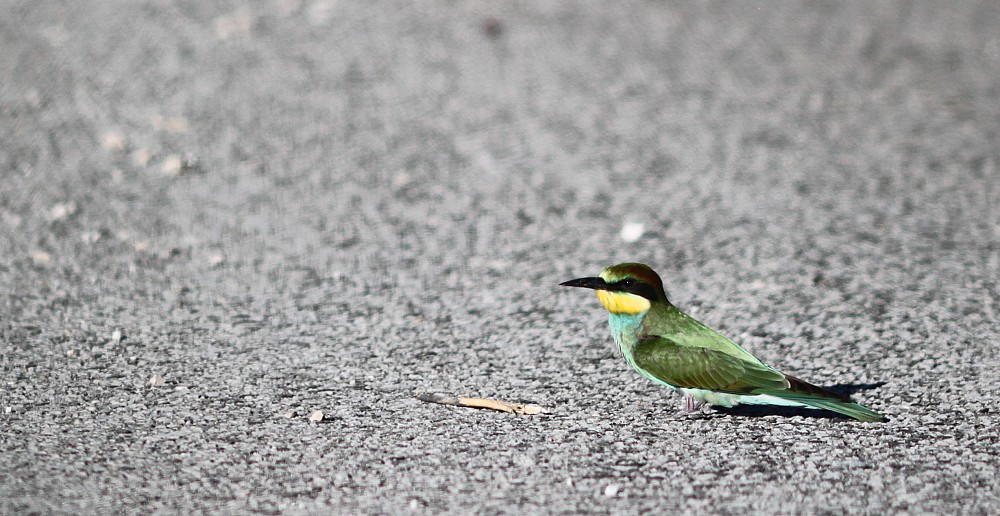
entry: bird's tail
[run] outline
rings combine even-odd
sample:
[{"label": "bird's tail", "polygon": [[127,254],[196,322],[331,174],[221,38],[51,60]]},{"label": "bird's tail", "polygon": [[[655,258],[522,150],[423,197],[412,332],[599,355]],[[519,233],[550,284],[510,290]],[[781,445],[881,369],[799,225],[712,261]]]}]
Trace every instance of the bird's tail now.
[{"label": "bird's tail", "polygon": [[773,394],[776,396],[791,400],[812,407],[831,411],[845,415],[864,422],[881,422],[886,420],[886,417],[862,405],[856,403],[840,401],[835,399],[823,398],[816,397],[813,395],[800,395],[785,392],[781,394]]},{"label": "bird's tail", "polygon": [[865,422],[880,422],[885,421],[886,417],[862,405],[850,401],[847,397],[790,376],[785,375],[791,386],[785,390],[768,390],[766,394],[811,407],[835,412]]}]

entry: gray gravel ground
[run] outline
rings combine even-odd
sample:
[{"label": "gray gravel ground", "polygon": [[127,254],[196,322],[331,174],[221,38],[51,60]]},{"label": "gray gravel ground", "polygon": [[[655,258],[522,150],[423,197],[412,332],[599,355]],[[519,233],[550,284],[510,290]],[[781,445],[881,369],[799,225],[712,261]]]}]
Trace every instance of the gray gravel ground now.
[{"label": "gray gravel ground", "polygon": [[[996,513],[1000,505],[998,388],[1000,327],[1000,5],[995,2],[764,3],[554,2],[260,0],[256,2],[4,0],[0,10],[0,513],[438,513]],[[612,347],[603,312],[591,294],[556,285],[625,259],[650,263],[664,275],[672,300],[780,369],[848,393],[892,418],[886,424],[865,424],[793,410],[734,410],[675,417],[680,398],[630,372]],[[440,392],[537,403],[547,412],[531,417],[428,404],[413,395]],[[629,222],[645,225],[641,239],[626,243],[620,231]]]}]

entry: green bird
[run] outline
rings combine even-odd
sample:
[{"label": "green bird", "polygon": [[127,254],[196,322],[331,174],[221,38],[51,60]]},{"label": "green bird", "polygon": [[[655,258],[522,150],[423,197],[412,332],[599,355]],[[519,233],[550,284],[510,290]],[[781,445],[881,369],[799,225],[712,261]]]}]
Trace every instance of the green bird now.
[{"label": "green bird", "polygon": [[766,365],[737,344],[679,310],[666,297],[661,279],[649,266],[639,263],[624,263],[605,268],[599,276],[574,279],[560,284],[566,286],[594,289],[599,300],[609,313],[609,324],[614,339],[626,361],[643,376],[685,394],[686,411],[694,410],[703,404],[730,407],[740,404],[775,405],[825,409],[867,422],[884,421],[885,417],[864,406],[850,401],[847,397],[780,372]]}]

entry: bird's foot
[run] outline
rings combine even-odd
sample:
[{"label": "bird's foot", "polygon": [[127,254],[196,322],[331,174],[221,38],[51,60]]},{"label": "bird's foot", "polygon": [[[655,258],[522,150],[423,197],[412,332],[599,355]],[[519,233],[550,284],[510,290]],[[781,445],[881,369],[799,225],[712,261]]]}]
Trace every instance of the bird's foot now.
[{"label": "bird's foot", "polygon": [[700,412],[700,409],[706,405],[706,403],[695,399],[692,395],[685,394],[683,407],[678,411],[677,415],[680,416],[688,415],[696,412]]}]

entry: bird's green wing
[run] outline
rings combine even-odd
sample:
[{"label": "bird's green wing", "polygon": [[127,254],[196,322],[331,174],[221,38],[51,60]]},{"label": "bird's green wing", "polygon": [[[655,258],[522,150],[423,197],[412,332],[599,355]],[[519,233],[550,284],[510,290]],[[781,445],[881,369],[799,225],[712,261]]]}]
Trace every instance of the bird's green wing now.
[{"label": "bird's green wing", "polygon": [[650,336],[641,339],[634,348],[633,354],[635,365],[654,377],[675,387],[710,390],[738,394],[748,394],[762,389],[775,390],[788,389],[789,383],[784,375],[756,361],[751,361],[711,348],[694,346],[686,341],[683,345],[669,337],[659,336]]},{"label": "bird's green wing", "polygon": [[704,348],[729,355],[745,362],[754,363],[762,367],[767,367],[754,356],[734,342],[669,304],[658,304],[653,306],[649,315],[644,319],[642,333],[651,337],[659,336],[667,338],[677,345],[695,348]]}]

